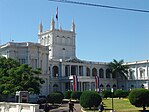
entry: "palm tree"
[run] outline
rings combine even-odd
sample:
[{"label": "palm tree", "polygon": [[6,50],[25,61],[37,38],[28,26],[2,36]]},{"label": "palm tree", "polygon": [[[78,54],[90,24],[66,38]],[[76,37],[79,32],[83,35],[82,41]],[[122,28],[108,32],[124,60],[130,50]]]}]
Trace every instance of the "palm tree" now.
[{"label": "palm tree", "polygon": [[126,65],[124,65],[124,60],[116,61],[118,60],[113,59],[113,62],[110,62],[108,65],[111,71],[112,75],[112,77],[117,79],[117,86],[118,88],[118,83],[120,76],[125,76],[123,77],[127,78],[125,74],[129,73],[128,72],[128,68],[130,68]]}]

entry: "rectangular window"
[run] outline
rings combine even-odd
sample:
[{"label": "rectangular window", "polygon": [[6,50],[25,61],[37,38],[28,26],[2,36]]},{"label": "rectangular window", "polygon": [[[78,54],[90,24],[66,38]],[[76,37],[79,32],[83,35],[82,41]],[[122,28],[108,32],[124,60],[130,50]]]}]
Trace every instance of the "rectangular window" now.
[{"label": "rectangular window", "polygon": [[37,68],[37,59],[35,59],[34,65],[35,63],[34,67]]},{"label": "rectangular window", "polygon": [[26,59],[19,59],[19,63],[21,64],[25,64],[26,63]]}]

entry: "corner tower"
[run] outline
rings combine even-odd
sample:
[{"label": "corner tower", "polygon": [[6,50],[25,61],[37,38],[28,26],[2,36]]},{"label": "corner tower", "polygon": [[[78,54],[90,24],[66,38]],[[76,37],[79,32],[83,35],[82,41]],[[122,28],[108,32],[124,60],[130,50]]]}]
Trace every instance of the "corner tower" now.
[{"label": "corner tower", "polygon": [[38,34],[38,43],[42,44],[40,45],[48,46],[49,48],[49,59],[61,59],[65,60],[66,59],[75,58],[76,56],[76,44],[75,40],[76,42],[75,26],[74,19],[71,26],[71,30],[70,31],[68,30],[63,30],[60,26],[60,29],[56,29],[55,27],[55,23],[54,18],[52,18],[50,28],[49,30],[43,31],[39,33]]}]

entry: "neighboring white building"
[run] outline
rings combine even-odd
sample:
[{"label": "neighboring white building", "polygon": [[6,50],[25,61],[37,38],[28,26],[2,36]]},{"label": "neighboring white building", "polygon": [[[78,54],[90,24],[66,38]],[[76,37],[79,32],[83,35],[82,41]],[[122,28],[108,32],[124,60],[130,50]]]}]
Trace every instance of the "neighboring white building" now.
[{"label": "neighboring white building", "polygon": [[18,43],[14,42],[10,42],[0,46],[0,55],[5,57],[8,58],[12,58],[17,60],[22,64],[27,64],[31,66],[35,69],[36,68],[40,68],[42,69],[42,73],[41,76],[45,81],[46,82],[42,85],[41,92],[43,95],[47,95],[49,93],[49,89],[48,84],[49,84],[48,61],[48,54],[49,52],[48,47],[44,46],[43,46],[37,43],[26,42]]},{"label": "neighboring white building", "polygon": [[73,88],[73,80],[72,75],[76,75],[78,79],[78,89],[79,91],[90,90],[95,90],[95,77],[96,75],[100,77],[100,89],[106,89],[110,90],[112,88],[116,89],[117,88],[128,90],[134,88],[145,87],[143,88],[149,89],[149,71],[148,73],[149,65],[149,61],[131,62],[126,63],[126,64],[131,67],[129,69],[129,73],[125,76],[119,76],[117,81],[115,76],[112,76],[108,67],[108,63],[102,62],[96,62],[81,60],[76,57],[76,40],[75,25],[74,21],[72,21],[71,30],[63,30],[61,25],[59,29],[55,29],[55,23],[54,18],[52,18],[51,23],[50,29],[46,31],[43,31],[43,27],[41,22],[39,26],[38,39],[38,43],[25,42],[21,43],[10,42],[6,44],[0,46],[0,55],[16,59],[21,63],[25,63],[30,65],[34,68],[40,67],[42,68],[42,72],[41,77],[45,79],[46,83],[42,86],[41,93],[42,95],[46,95],[50,93],[51,92],[57,91],[61,91],[63,92],[67,90],[72,90]]},{"label": "neighboring white building", "polygon": [[129,67],[128,73],[129,71],[127,78],[128,78],[127,81],[127,89],[140,88],[144,88],[149,89],[149,60],[143,60],[143,61],[127,62],[126,61],[126,65],[130,66]]}]

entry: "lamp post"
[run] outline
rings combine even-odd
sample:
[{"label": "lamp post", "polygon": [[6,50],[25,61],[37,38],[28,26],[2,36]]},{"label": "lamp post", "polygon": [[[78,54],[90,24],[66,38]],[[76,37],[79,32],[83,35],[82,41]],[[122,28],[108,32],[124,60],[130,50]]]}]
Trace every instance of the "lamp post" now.
[{"label": "lamp post", "polygon": [[114,107],[113,98],[113,91],[114,93],[113,88],[111,88],[112,96],[112,112],[114,111]]},{"label": "lamp post", "polygon": [[64,60],[60,59],[59,61],[60,63],[60,67],[59,74],[59,78],[63,77],[62,76],[62,61]]}]

